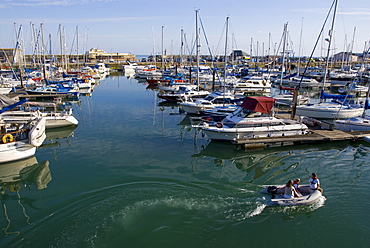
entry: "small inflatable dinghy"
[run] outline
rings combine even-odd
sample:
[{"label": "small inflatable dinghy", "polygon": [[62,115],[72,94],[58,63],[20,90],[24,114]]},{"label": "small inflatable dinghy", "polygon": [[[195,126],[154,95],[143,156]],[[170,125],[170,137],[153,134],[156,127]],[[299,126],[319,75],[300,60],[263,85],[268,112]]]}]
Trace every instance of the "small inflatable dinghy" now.
[{"label": "small inflatable dinghy", "polygon": [[288,199],[283,197],[284,193],[284,185],[269,185],[264,188],[261,192],[261,193],[266,194],[271,194],[272,196],[270,202],[266,205],[275,206],[289,206],[308,205],[313,203],[317,201],[322,195],[322,193],[318,190],[316,190],[311,193],[309,186],[310,185],[304,185],[300,187],[300,192],[302,195],[301,197],[297,197],[291,198]]}]

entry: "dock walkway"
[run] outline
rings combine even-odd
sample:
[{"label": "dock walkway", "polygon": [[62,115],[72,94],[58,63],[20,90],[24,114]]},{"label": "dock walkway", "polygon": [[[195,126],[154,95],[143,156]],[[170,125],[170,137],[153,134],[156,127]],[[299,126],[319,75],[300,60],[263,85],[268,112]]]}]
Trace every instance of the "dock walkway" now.
[{"label": "dock walkway", "polygon": [[238,145],[244,146],[244,148],[263,148],[263,147],[280,145],[281,146],[285,145],[300,144],[305,144],[321,142],[336,141],[354,141],[363,140],[365,136],[370,136],[370,131],[361,131],[345,132],[338,130],[310,130],[309,134],[303,135],[289,136],[277,137],[244,139],[237,140],[233,140],[232,143]]}]

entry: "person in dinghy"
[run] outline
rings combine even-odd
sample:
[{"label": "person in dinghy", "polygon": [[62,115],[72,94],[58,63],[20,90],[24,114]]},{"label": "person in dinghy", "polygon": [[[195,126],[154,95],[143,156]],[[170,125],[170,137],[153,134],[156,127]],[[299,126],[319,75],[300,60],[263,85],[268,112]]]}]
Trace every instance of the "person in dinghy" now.
[{"label": "person in dinghy", "polygon": [[302,196],[296,191],[295,187],[293,187],[293,180],[289,180],[286,184],[285,186],[284,193],[284,198],[290,199],[291,198],[298,197]]},{"label": "person in dinghy", "polygon": [[316,190],[321,191],[319,192],[323,193],[323,189],[321,188],[320,187],[320,182],[319,178],[318,178],[316,173],[312,173],[312,176],[309,181],[310,185],[310,192],[312,193]]}]

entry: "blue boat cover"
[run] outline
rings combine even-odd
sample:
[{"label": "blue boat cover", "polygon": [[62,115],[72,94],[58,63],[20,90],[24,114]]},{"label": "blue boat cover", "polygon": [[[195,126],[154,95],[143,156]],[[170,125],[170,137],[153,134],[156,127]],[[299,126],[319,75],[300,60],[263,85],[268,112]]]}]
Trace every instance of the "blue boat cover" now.
[{"label": "blue boat cover", "polygon": [[7,106],[0,110],[0,114],[5,112],[6,111],[10,110],[18,106],[23,104],[24,103],[28,101],[27,99],[22,99],[22,100],[13,104]]},{"label": "blue boat cover", "polygon": [[335,99],[344,101],[347,98],[352,98],[355,96],[351,95],[333,95],[325,93],[322,89],[320,96],[320,99],[326,99],[330,98],[331,99]]}]

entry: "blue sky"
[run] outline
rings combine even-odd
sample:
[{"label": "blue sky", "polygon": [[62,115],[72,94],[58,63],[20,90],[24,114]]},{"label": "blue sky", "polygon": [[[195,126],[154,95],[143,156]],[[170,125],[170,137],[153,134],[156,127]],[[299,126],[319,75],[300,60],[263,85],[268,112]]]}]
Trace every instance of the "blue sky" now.
[{"label": "blue sky", "polygon": [[[69,52],[76,51],[76,26],[78,30],[79,54],[91,48],[99,48],[109,52],[125,52],[138,55],[155,53],[162,54],[162,29],[163,31],[163,48],[170,54],[180,54],[181,29],[183,29],[188,46],[187,51],[191,49],[195,31],[195,10],[199,10],[199,13],[209,45],[208,46],[202,33],[202,54],[207,54],[210,48],[214,55],[224,54],[225,34],[225,21],[229,16],[229,31],[228,52],[234,49],[240,49],[249,53],[252,45],[252,54],[266,54],[269,49],[272,54],[279,44],[282,34],[284,23],[288,23],[290,50],[294,51],[295,55],[309,55],[312,51],[320,30],[333,0],[262,0],[256,1],[246,0],[242,1],[230,0],[189,0],[185,1],[155,0],[148,1],[140,0],[65,0],[1,0],[0,5],[0,47],[15,48],[16,34],[22,24],[22,44],[27,54],[32,54],[33,50],[31,35],[31,23],[36,30],[40,29],[41,22],[44,28],[45,43],[49,43],[50,34],[53,53],[60,54],[60,46],[58,30],[60,25],[64,28],[66,42]],[[362,52],[365,44],[370,39],[370,0],[339,0],[337,18],[335,24],[335,37],[332,47],[335,52],[348,50],[353,40],[353,52]],[[324,42],[320,42],[315,55],[325,54],[322,48]],[[327,28],[324,33],[326,38],[328,34]]]}]

